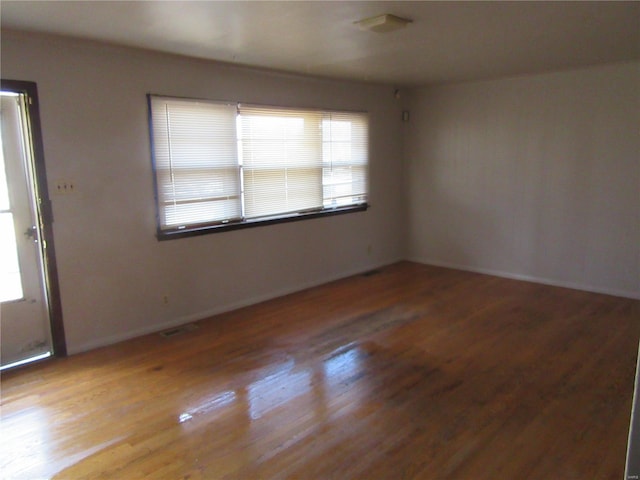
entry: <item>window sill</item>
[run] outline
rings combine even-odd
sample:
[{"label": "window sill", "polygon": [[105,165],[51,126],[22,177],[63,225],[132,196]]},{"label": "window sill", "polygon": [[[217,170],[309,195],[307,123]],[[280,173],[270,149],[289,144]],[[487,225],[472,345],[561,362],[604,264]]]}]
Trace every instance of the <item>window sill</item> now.
[{"label": "window sill", "polygon": [[202,235],[214,233],[219,233],[234,230],[257,227],[281,223],[285,223],[344,214],[365,211],[370,207],[367,203],[361,205],[345,207],[305,213],[296,213],[282,216],[258,219],[201,226],[172,230],[158,230],[157,235],[157,239],[161,241]]}]

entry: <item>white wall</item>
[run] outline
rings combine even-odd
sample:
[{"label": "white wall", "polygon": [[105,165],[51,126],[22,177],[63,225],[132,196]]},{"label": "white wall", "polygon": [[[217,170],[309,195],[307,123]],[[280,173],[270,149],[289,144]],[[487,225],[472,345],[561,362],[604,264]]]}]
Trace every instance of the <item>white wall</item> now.
[{"label": "white wall", "polygon": [[408,125],[405,159],[407,169],[409,233],[407,240],[408,257],[418,261],[629,296],[640,298],[640,63],[613,65],[555,73],[414,90],[411,102],[411,121]]},{"label": "white wall", "polygon": [[[52,196],[57,260],[68,349],[73,353],[324,282],[402,259],[402,224],[402,142],[400,112],[391,87],[329,81],[269,73],[172,56],[4,30],[2,34],[2,78],[37,81],[49,188],[59,179],[74,181],[77,193]],[[145,94],[150,93],[283,105],[370,111],[370,211],[161,242],[155,239],[155,214]],[[162,304],[163,295],[169,295],[169,305]]]}]

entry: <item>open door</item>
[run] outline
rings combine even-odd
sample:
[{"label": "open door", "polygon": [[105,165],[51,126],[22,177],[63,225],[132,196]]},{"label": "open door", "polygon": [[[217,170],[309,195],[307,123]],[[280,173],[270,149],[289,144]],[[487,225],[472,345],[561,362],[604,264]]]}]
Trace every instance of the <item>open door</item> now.
[{"label": "open door", "polygon": [[53,246],[51,209],[47,191],[39,121],[36,86],[32,82],[3,81],[0,97],[1,148],[0,153],[0,368],[4,369],[51,356],[66,354]]}]

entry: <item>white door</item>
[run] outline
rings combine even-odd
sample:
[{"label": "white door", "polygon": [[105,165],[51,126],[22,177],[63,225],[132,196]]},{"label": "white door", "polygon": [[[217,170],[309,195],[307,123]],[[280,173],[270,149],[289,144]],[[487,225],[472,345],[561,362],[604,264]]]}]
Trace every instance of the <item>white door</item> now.
[{"label": "white door", "polygon": [[45,288],[41,228],[35,204],[33,150],[27,117],[26,96],[2,91],[0,113],[1,117],[0,198],[0,364],[2,368],[31,359],[51,355],[51,326]]}]

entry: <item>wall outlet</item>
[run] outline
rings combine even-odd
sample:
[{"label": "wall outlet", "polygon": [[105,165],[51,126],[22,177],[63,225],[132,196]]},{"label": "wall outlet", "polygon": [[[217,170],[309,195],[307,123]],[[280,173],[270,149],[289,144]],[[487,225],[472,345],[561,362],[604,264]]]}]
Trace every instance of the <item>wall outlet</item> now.
[{"label": "wall outlet", "polygon": [[169,297],[168,295],[164,295],[162,298],[162,301],[164,305],[168,305],[169,303]]},{"label": "wall outlet", "polygon": [[73,193],[75,190],[75,186],[73,181],[65,180],[60,180],[56,182],[54,189],[56,194],[64,195]]}]

